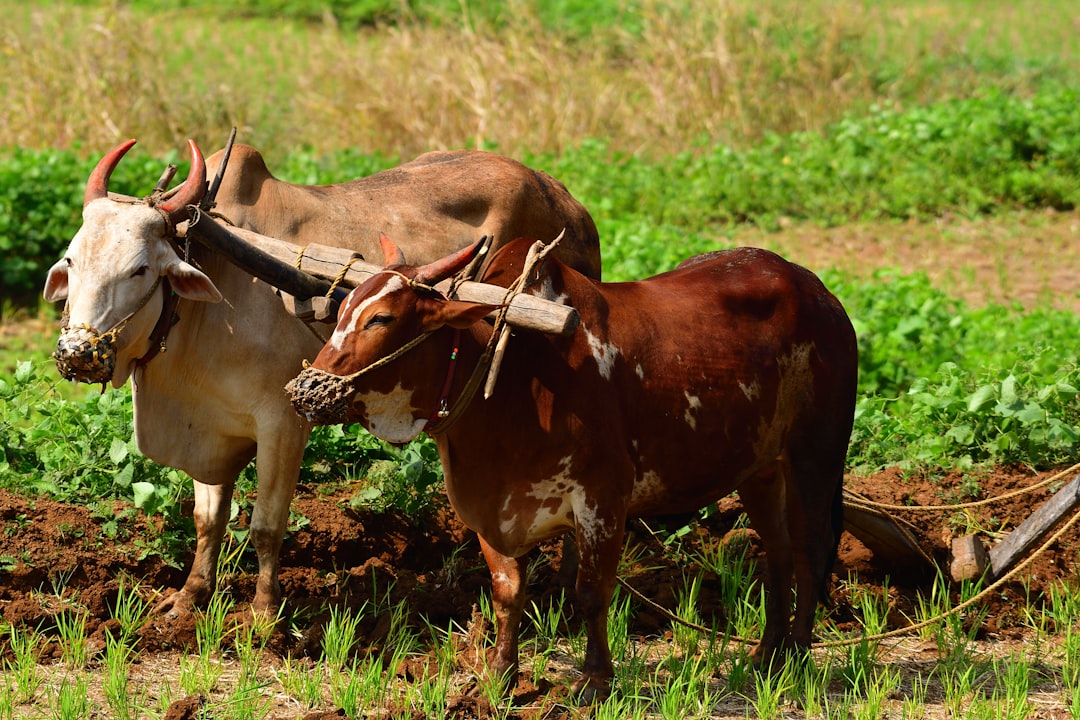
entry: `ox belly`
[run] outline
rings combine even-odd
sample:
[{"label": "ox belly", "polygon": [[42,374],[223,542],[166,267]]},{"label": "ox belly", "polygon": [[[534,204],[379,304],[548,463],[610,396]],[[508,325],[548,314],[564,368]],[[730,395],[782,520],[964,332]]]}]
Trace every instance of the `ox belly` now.
[{"label": "ox belly", "polygon": [[470,483],[463,484],[454,480],[458,477],[470,479],[470,472],[455,472],[444,463],[448,496],[460,520],[501,553],[509,557],[519,557],[543,541],[575,528],[575,510],[586,502],[587,494],[583,485],[569,474],[570,457],[560,460],[560,470],[532,478],[517,476],[511,481],[496,482],[480,491]]}]

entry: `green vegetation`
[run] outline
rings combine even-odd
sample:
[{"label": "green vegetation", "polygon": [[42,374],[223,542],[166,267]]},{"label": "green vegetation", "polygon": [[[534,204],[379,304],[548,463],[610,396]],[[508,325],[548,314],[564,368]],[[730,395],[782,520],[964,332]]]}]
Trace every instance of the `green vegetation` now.
[{"label": "green vegetation", "polygon": [[[1050,87],[1026,99],[991,90],[979,97],[897,112],[878,109],[866,117],[845,119],[818,132],[771,136],[742,152],[719,145],[654,161],[617,151],[609,141],[587,140],[557,156],[525,153],[522,160],[561,179],[595,216],[602,235],[606,277],[618,280],[640,277],[670,268],[693,253],[716,248],[716,235],[745,223],[773,229],[781,218],[830,225],[869,220],[926,220],[949,213],[966,216],[997,215],[1021,209],[1072,209],[1080,202],[1080,116],[1074,110],[1080,102],[1080,88]],[[96,159],[84,159],[67,150],[22,151],[0,160],[0,275],[11,299],[35,294],[49,265],[58,258],[80,224],[81,191]],[[346,150],[319,159],[307,151],[287,155],[274,173],[295,183],[326,184],[370,174],[393,164],[393,159]],[[173,154],[156,160],[137,152],[116,169],[116,191],[146,195],[167,161],[188,167]]]},{"label": "green vegetation", "polygon": [[[1010,221],[1016,212],[1075,211],[1080,194],[1080,46],[1072,2],[1052,0],[1033,12],[1014,2],[959,2],[834,3],[528,0],[364,0],[151,0],[24,3],[0,0],[0,91],[11,111],[0,126],[0,308],[18,308],[50,327],[56,311],[36,305],[44,276],[79,226],[83,183],[100,154],[125,137],[141,140],[113,177],[114,190],[143,196],[169,161],[187,172],[182,140],[192,136],[210,154],[237,124],[241,140],[263,149],[275,174],[297,183],[331,183],[375,172],[427,149],[463,146],[503,151],[562,180],[593,214],[601,231],[606,279],[626,280],[668,269],[689,255],[735,244],[746,228],[833,227],[857,223],[925,223],[944,216]],[[1039,306],[969,305],[925,276],[886,269],[858,276],[815,267],[849,310],[860,338],[859,400],[848,465],[856,473],[894,465],[929,471],[1016,462],[1042,469],[1074,462],[1080,439],[1080,328],[1075,313]],[[199,646],[184,655],[172,680],[137,675],[137,628],[145,620],[148,592],[122,588],[113,609],[120,626],[88,660],[83,609],[70,597],[50,628],[0,627],[0,720],[29,710],[52,717],[156,717],[183,695],[203,693],[205,717],[268,717],[274,697],[288,697],[290,711],[342,707],[353,718],[393,709],[439,717],[467,686],[460,667],[467,648],[463,628],[408,626],[404,609],[375,597],[353,614],[334,608],[322,640],[323,658],[277,659],[266,653],[264,629],[231,627],[232,597],[222,591],[199,618]],[[597,718],[705,716],[722,706],[737,716],[781,717],[792,701],[809,717],[922,717],[932,703],[954,717],[1021,717],[1032,710],[1031,694],[1051,694],[1080,718],[1080,604],[1075,587],[1063,585],[1030,609],[1034,639],[1023,654],[995,659],[970,652],[980,610],[930,625],[922,639],[938,648],[933,672],[919,674],[884,660],[878,642],[862,639],[885,626],[887,590],[851,587],[855,645],[817,651],[812,661],[771,676],[754,675],[743,647],[679,626],[664,643],[627,635],[634,601],[618,593],[610,615],[618,692],[591,712]],[[141,457],[133,443],[130,393],[65,386],[46,357],[53,333],[2,335],[0,364],[0,487],[97,508],[104,532],[178,564],[194,533],[180,506],[192,490],[189,478]],[[394,449],[351,426],[317,429],[302,469],[305,484],[355,486],[353,505],[420,516],[443,501],[437,459],[429,441]],[[566,676],[558,662],[582,662],[583,640],[562,601],[527,608],[521,668],[539,688]],[[703,567],[721,568],[725,630],[753,636],[761,625],[761,594],[746,547],[733,544],[680,549]],[[917,621],[950,607],[950,587],[940,579],[920,601]],[[357,647],[354,628],[361,618],[387,626],[385,649]],[[696,622],[700,575],[688,575],[672,608]],[[492,682],[476,688],[494,718],[528,712],[497,697]],[[389,672],[422,646],[435,649],[407,673]],[[59,645],[48,673],[37,663],[47,642]],[[166,519],[158,533],[136,523],[147,515]],[[253,487],[251,469],[240,480],[238,504]],[[852,637],[823,623],[827,640]],[[291,617],[291,633],[310,630]],[[19,564],[5,556],[0,574]],[[131,501],[118,516],[113,500]]]}]

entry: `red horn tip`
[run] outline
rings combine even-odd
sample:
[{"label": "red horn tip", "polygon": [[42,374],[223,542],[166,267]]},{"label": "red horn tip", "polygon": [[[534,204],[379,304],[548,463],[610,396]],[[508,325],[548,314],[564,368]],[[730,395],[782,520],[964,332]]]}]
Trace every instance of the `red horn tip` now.
[{"label": "red horn tip", "polygon": [[103,156],[89,177],[84,196],[84,207],[94,200],[107,197],[108,193],[108,183],[112,173],[121,159],[137,141],[133,139],[129,139],[114,148]]},{"label": "red horn tip", "polygon": [[207,186],[205,161],[201,152],[194,140],[188,139],[191,156],[191,169],[184,183],[172,197],[158,205],[159,210],[174,216],[180,215],[184,217],[173,218],[175,222],[186,218],[186,206],[199,203],[206,191]]}]

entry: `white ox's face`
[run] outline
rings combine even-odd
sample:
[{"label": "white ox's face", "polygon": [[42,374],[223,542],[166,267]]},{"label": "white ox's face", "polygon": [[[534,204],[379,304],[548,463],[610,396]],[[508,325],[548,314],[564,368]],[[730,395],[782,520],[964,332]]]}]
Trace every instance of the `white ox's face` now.
[{"label": "white ox's face", "polygon": [[67,328],[102,334],[131,316],[116,340],[116,365],[110,381],[117,387],[121,386],[134,369],[134,363],[148,348],[148,338],[162,310],[163,290],[155,285],[159,278],[168,278],[172,289],[178,296],[200,301],[219,302],[222,295],[207,276],[179,258],[165,237],[166,223],[160,212],[144,203],[136,204],[101,198],[88,203],[83,210],[83,225],[73,239],[63,258],[49,270],[43,295],[49,303],[67,299]]}]

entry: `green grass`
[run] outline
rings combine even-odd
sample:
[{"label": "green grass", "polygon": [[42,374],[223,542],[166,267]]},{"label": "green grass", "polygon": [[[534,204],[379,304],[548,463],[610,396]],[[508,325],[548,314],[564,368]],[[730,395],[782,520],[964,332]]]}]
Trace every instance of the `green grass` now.
[{"label": "green grass", "polygon": [[[627,619],[639,610],[635,600],[617,595],[609,628],[615,656],[615,694],[592,709],[591,717],[645,718],[726,717],[787,717],[794,705],[808,718],[918,717],[943,712],[953,717],[1022,717],[1034,707],[1070,713],[1077,697],[1075,624],[1080,603],[1074,583],[1055,586],[1044,603],[1031,603],[1034,626],[1056,630],[1057,635],[1040,634],[1037,642],[1015,645],[1004,655],[995,651],[995,643],[977,640],[967,621],[948,619],[929,630],[941,653],[913,664],[891,649],[886,652],[864,638],[882,628],[887,592],[866,586],[850,585],[856,617],[851,630],[826,636],[853,642],[846,647],[818,648],[806,662],[787,664],[772,675],[746,673],[743,647],[702,637],[693,645],[677,626],[668,640],[625,634]],[[384,651],[356,648],[349,625],[359,616],[331,605],[323,658],[281,658],[266,649],[268,626],[231,626],[220,622],[231,601],[227,599],[197,617],[205,630],[198,647],[155,659],[150,668],[136,661],[125,635],[107,636],[100,669],[95,663],[67,662],[44,668],[39,663],[39,651],[52,642],[59,657],[74,658],[88,638],[74,629],[2,628],[6,651],[0,676],[0,718],[35,717],[33,709],[49,706],[49,717],[154,717],[174,700],[200,693],[205,699],[203,714],[221,719],[264,718],[342,708],[350,719],[387,713],[441,713],[476,681],[461,651],[469,629],[453,627],[428,634],[403,622],[402,605],[388,604],[377,590],[363,605],[371,619],[391,629]],[[556,710],[567,703],[563,689],[572,677],[566,658],[580,662],[581,630],[542,638],[526,623],[521,664],[539,690],[507,699],[490,690],[491,717],[511,717],[530,709]],[[545,610],[544,626],[575,627],[569,606],[555,604]],[[949,609],[948,592],[935,584],[927,612],[938,613]],[[702,576],[690,575],[688,589],[701,582]],[[407,659],[413,671],[394,672]],[[79,613],[77,602],[64,612]]]}]

